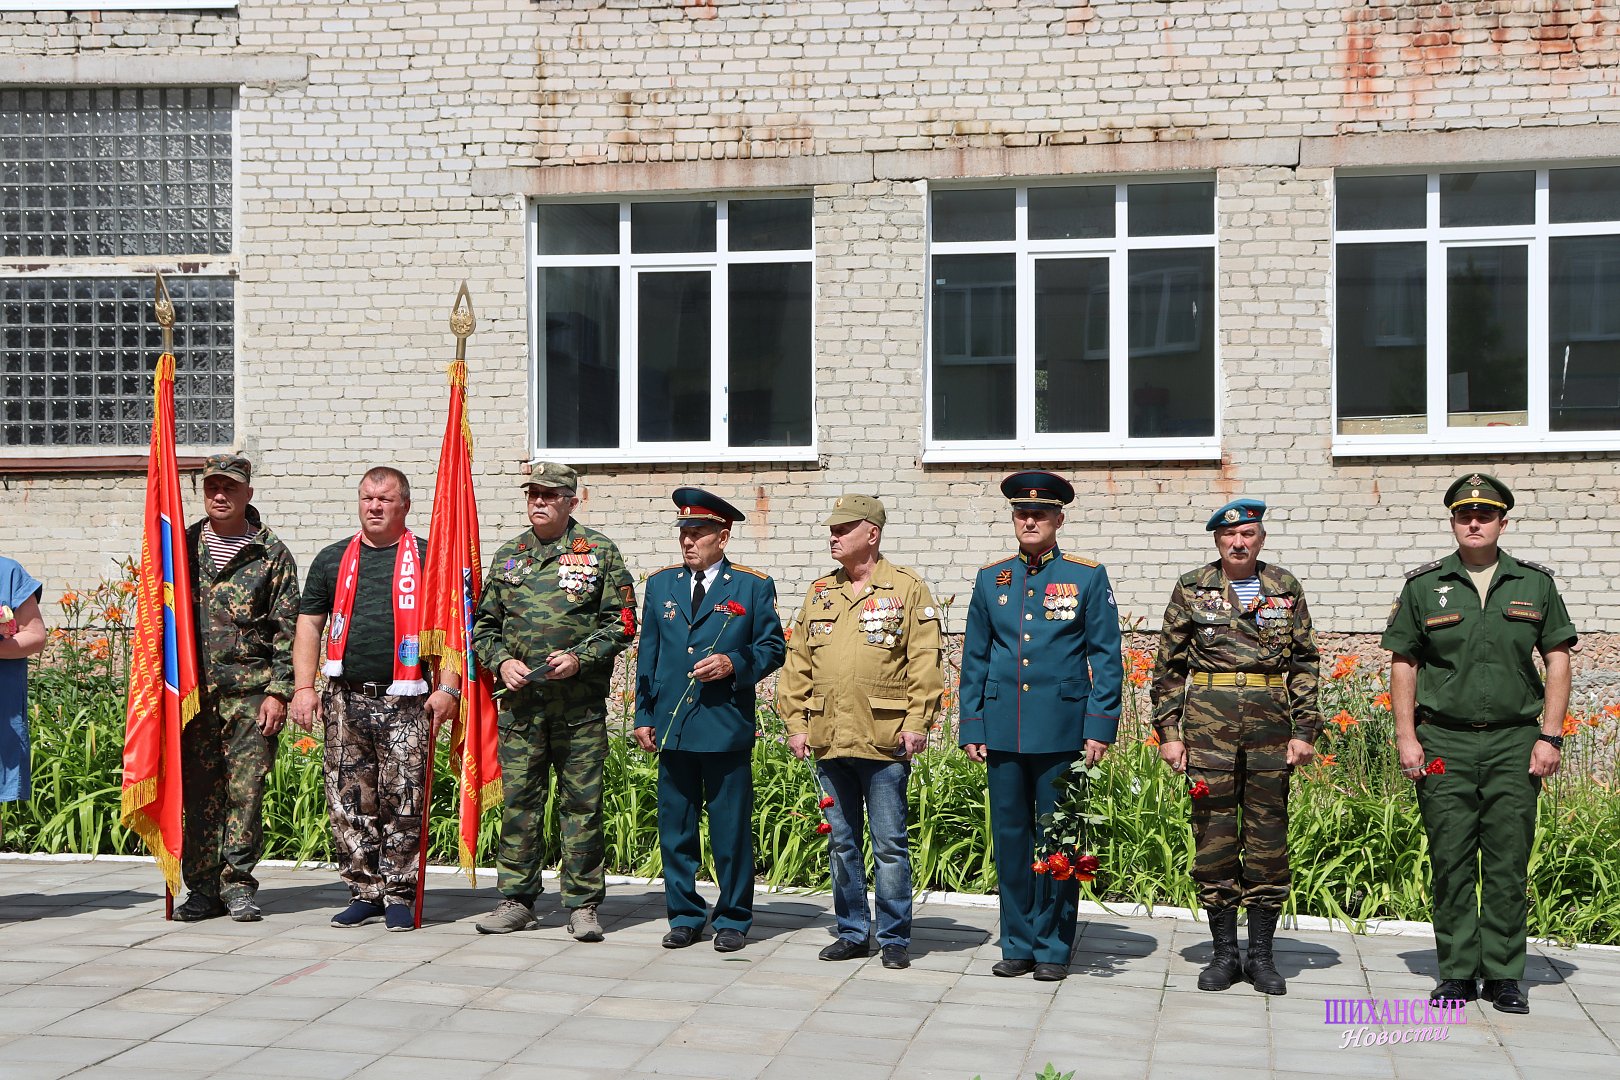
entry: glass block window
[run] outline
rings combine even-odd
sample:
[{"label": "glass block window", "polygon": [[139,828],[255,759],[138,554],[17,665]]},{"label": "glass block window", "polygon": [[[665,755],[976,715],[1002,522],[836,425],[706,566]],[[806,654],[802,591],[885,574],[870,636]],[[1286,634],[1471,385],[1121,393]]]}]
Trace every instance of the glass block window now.
[{"label": "glass block window", "polygon": [[120,454],[146,446],[151,433],[151,371],[161,348],[161,332],[153,317],[153,267],[162,269],[178,311],[175,337],[177,441],[188,447],[225,446],[234,441],[234,385],[233,88],[107,88],[103,89],[0,89],[0,450],[49,452],[72,448]]}]

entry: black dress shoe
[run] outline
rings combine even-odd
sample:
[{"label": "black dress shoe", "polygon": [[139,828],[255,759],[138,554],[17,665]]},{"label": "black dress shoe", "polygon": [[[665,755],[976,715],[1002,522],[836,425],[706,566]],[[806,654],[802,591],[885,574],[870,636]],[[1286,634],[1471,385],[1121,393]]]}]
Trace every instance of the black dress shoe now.
[{"label": "black dress shoe", "polygon": [[1035,981],[1052,982],[1066,980],[1068,973],[1068,967],[1064,964],[1043,962],[1034,964],[1033,977]]},{"label": "black dress shoe", "polygon": [[732,928],[724,928],[716,931],[713,941],[713,947],[717,952],[726,953],[741,951],[745,945],[745,935],[739,930]]},{"label": "black dress shoe", "polygon": [[819,959],[827,961],[842,961],[854,958],[863,958],[869,956],[869,948],[866,942],[857,942],[846,939],[840,938],[822,949],[819,954]]},{"label": "black dress shoe", "polygon": [[677,949],[689,947],[697,942],[701,935],[699,928],[685,925],[679,925],[671,928],[662,938],[662,946],[667,949]]},{"label": "black dress shoe", "polygon": [[1474,979],[1470,979],[1444,979],[1430,994],[1430,1002],[1451,1001],[1474,1001],[1478,996]]},{"label": "black dress shoe", "polygon": [[910,967],[911,963],[907,948],[897,944],[892,944],[881,947],[881,958],[882,966],[887,969],[905,969]]},{"label": "black dress shoe", "polygon": [[1490,1002],[1497,1011],[1514,1014],[1527,1014],[1529,1010],[1528,1002],[1516,980],[1505,979],[1499,980],[1486,979],[1483,984],[1482,997]]},{"label": "black dress shoe", "polygon": [[992,974],[998,977],[1007,978],[1019,977],[1034,971],[1037,964],[1031,959],[1015,959],[1009,958],[996,962],[992,968]]}]

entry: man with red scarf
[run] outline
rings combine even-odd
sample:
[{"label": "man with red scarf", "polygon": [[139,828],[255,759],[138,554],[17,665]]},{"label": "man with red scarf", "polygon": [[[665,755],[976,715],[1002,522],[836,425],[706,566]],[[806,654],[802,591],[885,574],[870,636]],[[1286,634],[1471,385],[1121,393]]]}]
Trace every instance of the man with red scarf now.
[{"label": "man with red scarf", "polygon": [[[326,789],[340,874],[351,890],[351,904],[332,918],[333,927],[355,927],[384,918],[388,931],[412,930],[429,750],[433,735],[458,709],[459,678],[450,674],[434,688],[420,653],[421,602],[426,545],[405,527],[411,499],[408,480],[397,468],[377,467],[367,471],[359,486],[360,533],[326,547],[314,560],[302,595],[293,652],[295,690],[291,707],[292,720],[308,730],[316,719],[324,720]],[[315,684],[322,632],[326,632],[325,691],[318,695]]]}]

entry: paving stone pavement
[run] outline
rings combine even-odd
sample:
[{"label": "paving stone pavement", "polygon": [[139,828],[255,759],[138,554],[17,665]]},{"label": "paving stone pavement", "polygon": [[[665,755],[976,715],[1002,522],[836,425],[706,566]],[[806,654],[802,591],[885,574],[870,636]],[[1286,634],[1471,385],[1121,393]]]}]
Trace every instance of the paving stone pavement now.
[{"label": "paving stone pavement", "polygon": [[260,896],[266,918],[258,924],[163,922],[160,879],[151,863],[0,861],[0,1076],[7,1080],[187,1080],[204,1077],[574,1080],[700,1076],[714,1080],[1028,1080],[1047,1063],[1089,1077],[1220,1080],[1238,1076],[1610,1080],[1620,1066],[1620,950],[1533,948],[1527,978],[1533,1015],[1510,1017],[1474,1004],[1444,1042],[1341,1047],[1350,1024],[1325,1024],[1326,999],[1425,997],[1434,980],[1431,940],[1284,930],[1277,965],[1290,980],[1287,997],[1266,999],[1244,984],[1223,994],[1199,993],[1194,980],[1209,951],[1204,926],[1170,918],[1084,917],[1070,979],[1057,985],[995,978],[995,911],[930,903],[919,907],[910,971],[885,971],[876,958],[835,964],[816,960],[833,926],[826,896],[760,895],[756,928],[744,952],[724,957],[705,943],[684,951],[664,951],[662,894],[656,886],[614,885],[603,908],[606,942],[574,944],[552,893],[543,899],[541,929],[497,938],[474,934],[471,922],[495,903],[494,889],[471,890],[460,876],[430,874],[427,925],[413,933],[331,929],[327,919],[347,898],[330,870],[265,869]]}]

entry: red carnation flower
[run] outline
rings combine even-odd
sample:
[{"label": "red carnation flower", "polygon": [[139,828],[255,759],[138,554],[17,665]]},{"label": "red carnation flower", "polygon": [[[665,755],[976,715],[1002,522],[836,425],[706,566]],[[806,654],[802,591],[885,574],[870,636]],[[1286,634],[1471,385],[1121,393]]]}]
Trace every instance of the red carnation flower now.
[{"label": "red carnation flower", "polygon": [[1047,857],[1048,870],[1056,880],[1064,880],[1072,875],[1073,868],[1067,856],[1060,851]]},{"label": "red carnation flower", "polygon": [[835,805],[835,798],[829,795],[825,795],[818,801],[818,807],[823,810]]},{"label": "red carnation flower", "polygon": [[1089,874],[1093,874],[1100,869],[1100,860],[1093,855],[1083,855],[1075,860],[1074,865],[1077,872]]},{"label": "red carnation flower", "polygon": [[1201,799],[1206,797],[1211,793],[1207,783],[1201,779],[1192,785],[1189,793],[1192,799]]},{"label": "red carnation flower", "polygon": [[621,628],[625,637],[633,637],[636,632],[636,622],[633,608],[629,607],[625,607],[621,609],[620,616]]},{"label": "red carnation flower", "polygon": [[1031,865],[1032,872],[1039,875],[1048,873],[1048,867],[1045,861],[1037,858]]},{"label": "red carnation flower", "polygon": [[1425,772],[1430,775],[1444,774],[1446,770],[1444,762],[1442,758],[1437,758],[1427,766]]},{"label": "red carnation flower", "polygon": [[734,616],[738,616],[746,614],[746,608],[735,601],[727,601],[725,604],[725,609],[727,613]]},{"label": "red carnation flower", "polygon": [[830,823],[823,821],[817,825],[816,832],[819,834],[826,834],[830,833],[831,829]]}]

